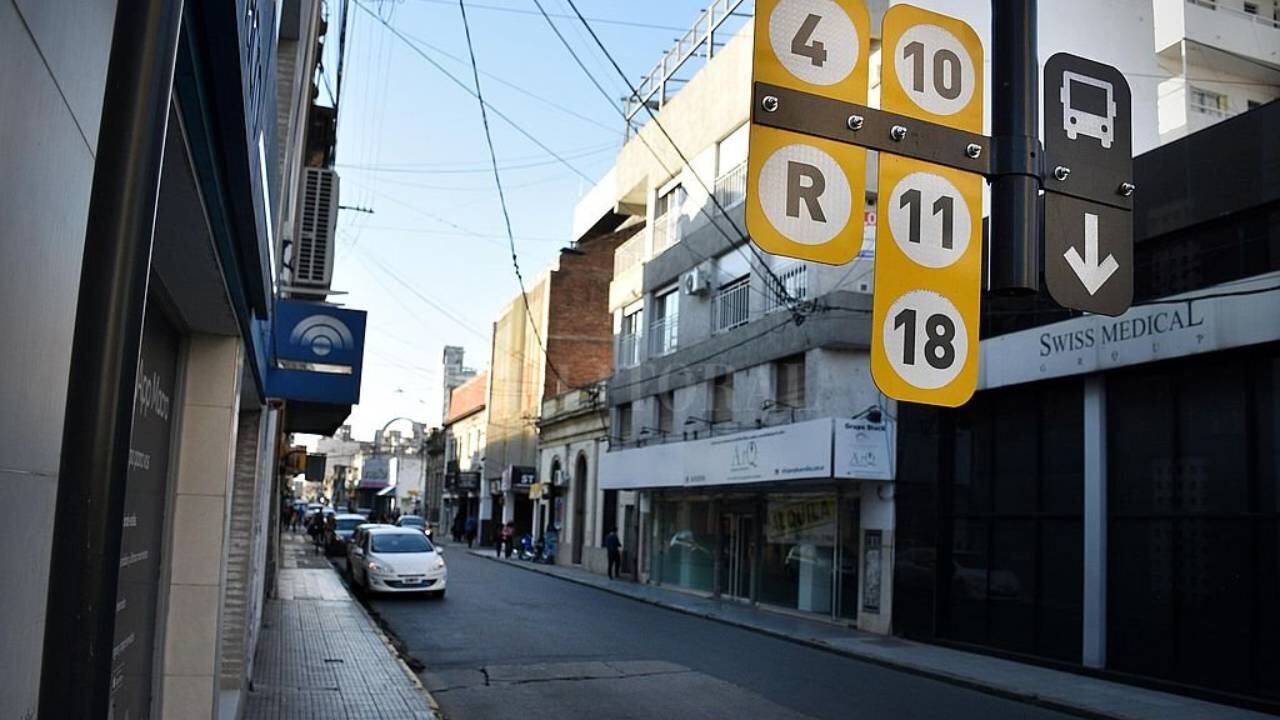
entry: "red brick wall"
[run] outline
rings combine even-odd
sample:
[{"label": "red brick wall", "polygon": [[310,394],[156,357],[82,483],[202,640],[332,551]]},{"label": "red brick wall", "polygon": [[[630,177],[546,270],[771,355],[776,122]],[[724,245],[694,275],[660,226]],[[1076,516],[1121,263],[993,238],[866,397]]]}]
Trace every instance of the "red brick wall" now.
[{"label": "red brick wall", "polygon": [[551,369],[547,370],[543,397],[550,397],[607,378],[613,372],[612,319],[608,306],[609,286],[612,277],[615,248],[644,228],[639,226],[589,239],[578,245],[583,255],[563,254],[560,259],[560,267],[550,278],[549,332],[546,339],[548,359],[563,377],[563,382]]},{"label": "red brick wall", "polygon": [[484,407],[486,400],[488,376],[488,372],[482,372],[451,391],[449,404],[450,416],[447,421],[451,422],[456,418],[464,416]]}]

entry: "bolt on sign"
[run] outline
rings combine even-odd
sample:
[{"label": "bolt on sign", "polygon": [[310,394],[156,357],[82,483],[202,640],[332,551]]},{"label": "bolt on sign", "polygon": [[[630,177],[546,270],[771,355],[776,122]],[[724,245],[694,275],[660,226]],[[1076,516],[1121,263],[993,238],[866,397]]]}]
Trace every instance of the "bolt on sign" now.
[{"label": "bolt on sign", "polygon": [[[982,247],[981,232],[983,176],[901,155],[881,153],[879,175],[877,250],[873,311],[872,375],[879,389],[894,399],[957,407],[971,398],[977,383]],[[956,19],[906,5],[895,5],[884,14],[881,78],[882,110],[980,134],[983,120],[983,53],[980,39],[968,25]],[[907,121],[890,129],[893,141],[904,142],[914,129]]]},{"label": "bolt on sign", "polygon": [[[747,227],[752,239],[767,253],[837,265],[856,259],[863,242],[862,212],[865,194],[866,150],[862,147],[752,122],[749,132]],[[753,73],[753,81],[823,97],[866,103],[868,90],[869,16],[861,0],[757,0]],[[781,109],[778,95],[767,95],[757,102],[752,114],[771,114]]]}]

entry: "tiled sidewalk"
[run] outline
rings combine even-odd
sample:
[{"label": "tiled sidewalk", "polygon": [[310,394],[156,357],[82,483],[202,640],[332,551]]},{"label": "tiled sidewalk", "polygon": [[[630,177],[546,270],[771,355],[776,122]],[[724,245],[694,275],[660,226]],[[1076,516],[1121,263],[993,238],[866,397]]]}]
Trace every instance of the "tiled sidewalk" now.
[{"label": "tiled sidewalk", "polygon": [[439,717],[427,692],[398,658],[383,634],[343,585],[332,568],[311,558],[303,541],[289,535],[285,542],[285,566],[280,573],[278,598],[268,600],[258,644],[251,688],[246,697],[244,720],[362,720],[366,719],[411,720],[434,720]]},{"label": "tiled sidewalk", "polygon": [[497,559],[491,551],[472,551],[474,555],[529,571],[539,572],[683,613],[690,614],[841,654],[1010,698],[1081,715],[1124,720],[1265,720],[1273,716],[1095,678],[898,638],[875,635],[824,622],[760,610],[738,603],[726,602],[659,587],[608,578],[576,568]]}]

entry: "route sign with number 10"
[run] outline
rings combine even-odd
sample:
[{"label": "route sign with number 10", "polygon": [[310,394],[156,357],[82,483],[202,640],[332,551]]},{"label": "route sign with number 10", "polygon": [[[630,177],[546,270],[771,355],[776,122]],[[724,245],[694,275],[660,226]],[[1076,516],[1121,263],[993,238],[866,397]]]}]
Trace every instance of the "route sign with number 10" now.
[{"label": "route sign with number 10", "polygon": [[[843,264],[855,260],[862,246],[866,151],[861,147],[752,123],[749,134],[746,222],[752,240],[768,253],[831,264]],[[865,105],[868,89],[869,16],[861,0],[757,0],[752,83],[767,84]],[[773,112],[767,107],[755,107],[752,113]]]},{"label": "route sign with number 10", "polygon": [[[871,374],[881,391],[897,400],[955,407],[965,403],[976,389],[979,349],[978,327],[981,296],[981,236],[983,176],[888,153],[880,154]],[[969,25],[953,18],[906,5],[895,5],[886,12],[883,25],[882,90],[881,110],[981,134],[983,117],[983,52],[979,38]]]}]

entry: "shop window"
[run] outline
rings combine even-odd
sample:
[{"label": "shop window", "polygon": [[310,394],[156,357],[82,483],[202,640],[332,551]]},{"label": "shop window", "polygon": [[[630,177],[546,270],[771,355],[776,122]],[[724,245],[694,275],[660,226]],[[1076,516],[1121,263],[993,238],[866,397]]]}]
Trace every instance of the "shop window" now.
[{"label": "shop window", "polygon": [[766,506],[759,600],[763,603],[825,615],[832,613],[835,588],[833,574],[837,528],[838,503],[835,496],[772,495]]},{"label": "shop window", "polygon": [[694,590],[710,592],[713,586],[716,541],[714,525],[711,517],[712,505],[709,500],[691,500],[687,501],[664,501],[655,504],[657,513],[654,548],[658,582]]}]

